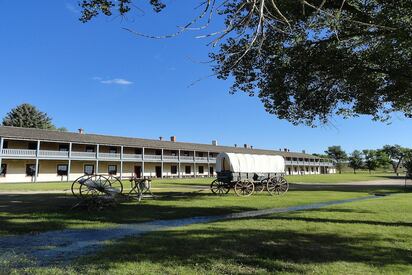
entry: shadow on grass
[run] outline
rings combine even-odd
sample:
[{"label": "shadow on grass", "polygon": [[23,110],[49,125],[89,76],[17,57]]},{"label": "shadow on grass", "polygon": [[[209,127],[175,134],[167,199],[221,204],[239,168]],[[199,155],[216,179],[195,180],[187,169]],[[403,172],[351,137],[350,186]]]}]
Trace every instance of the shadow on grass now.
[{"label": "shadow on grass", "polygon": [[[380,244],[373,234],[366,236],[342,236],[331,233],[307,232],[297,229],[273,229],[274,225],[265,229],[250,229],[234,227],[216,228],[212,225],[206,229],[178,230],[152,233],[141,238],[129,238],[119,243],[109,245],[106,249],[90,259],[89,257],[80,261],[86,270],[92,265],[96,264],[104,270],[114,266],[127,266],[142,263],[172,270],[177,267],[196,268],[213,273],[250,273],[283,272],[306,273],[305,264],[315,264],[332,263],[341,261],[366,264],[378,267],[397,264],[408,265],[412,262],[412,254],[408,250]],[[245,270],[235,271],[234,267],[241,267]]]}]

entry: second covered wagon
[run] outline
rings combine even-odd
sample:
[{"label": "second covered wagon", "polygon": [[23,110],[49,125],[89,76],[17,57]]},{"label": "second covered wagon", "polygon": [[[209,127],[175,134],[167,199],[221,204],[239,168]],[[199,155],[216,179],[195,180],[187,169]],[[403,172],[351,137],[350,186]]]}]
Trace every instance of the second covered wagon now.
[{"label": "second covered wagon", "polygon": [[211,187],[211,191],[215,194],[223,195],[228,193],[230,189],[234,189],[235,193],[240,196],[248,196],[256,192],[261,192],[266,189],[271,195],[280,195],[286,193],[289,187],[288,183],[284,177],[285,169],[285,161],[282,156],[274,155],[238,154],[240,153],[219,153],[216,159],[216,165],[217,179],[212,182]]}]

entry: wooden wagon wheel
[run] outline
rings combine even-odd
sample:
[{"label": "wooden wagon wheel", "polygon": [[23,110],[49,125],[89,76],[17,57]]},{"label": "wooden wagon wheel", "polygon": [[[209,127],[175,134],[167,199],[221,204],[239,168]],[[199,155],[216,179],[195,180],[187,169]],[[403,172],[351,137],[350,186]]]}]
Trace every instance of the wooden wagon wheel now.
[{"label": "wooden wagon wheel", "polygon": [[239,196],[249,196],[253,194],[254,190],[254,183],[251,181],[247,180],[245,181],[239,181],[235,183],[234,189],[235,193]]},{"label": "wooden wagon wheel", "polygon": [[289,186],[288,182],[282,177],[278,178],[276,177],[272,177],[267,183],[267,191],[272,195],[281,195],[285,194],[288,190]]},{"label": "wooden wagon wheel", "polygon": [[256,184],[255,185],[255,192],[260,193],[264,191],[267,185],[267,183],[268,179],[264,179],[262,180]]},{"label": "wooden wagon wheel", "polygon": [[211,183],[210,188],[213,194],[222,195],[227,194],[230,190],[230,189],[229,185],[217,179]]}]

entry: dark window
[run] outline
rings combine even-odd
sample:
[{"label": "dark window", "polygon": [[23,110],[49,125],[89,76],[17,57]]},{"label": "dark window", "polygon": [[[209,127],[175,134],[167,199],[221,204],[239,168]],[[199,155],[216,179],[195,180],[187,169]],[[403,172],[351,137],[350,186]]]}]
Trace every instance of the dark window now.
[{"label": "dark window", "polygon": [[191,174],[191,166],[185,166],[185,174]]},{"label": "dark window", "polygon": [[156,150],[155,153],[155,155],[161,155],[161,150]]},{"label": "dark window", "polygon": [[204,167],[202,166],[198,166],[198,172],[199,174],[203,174],[204,172]]},{"label": "dark window", "polygon": [[306,168],[306,172],[309,172],[309,168],[307,166]]},{"label": "dark window", "polygon": [[8,148],[8,141],[4,141],[3,144],[3,148],[6,149]]},{"label": "dark window", "polygon": [[35,176],[36,170],[36,165],[34,164],[26,164],[26,176]]},{"label": "dark window", "polygon": [[177,166],[176,165],[172,165],[171,168],[171,174],[177,174]]},{"label": "dark window", "polygon": [[86,146],[86,152],[95,152],[95,150],[94,146]]},{"label": "dark window", "polygon": [[69,150],[69,145],[64,144],[60,144],[62,145],[59,145],[59,151],[61,151],[68,152]]},{"label": "dark window", "polygon": [[31,150],[36,150],[37,148],[37,143],[33,142],[29,142],[31,143],[28,143],[28,149]]},{"label": "dark window", "polygon": [[110,175],[117,175],[117,165],[108,165],[107,168],[107,173]]},{"label": "dark window", "polygon": [[184,156],[189,156],[189,152],[186,151],[184,152],[183,153]]},{"label": "dark window", "polygon": [[199,152],[198,155],[198,157],[203,157],[203,153],[201,152]]},{"label": "dark window", "polygon": [[135,154],[142,154],[142,149],[140,148],[136,148],[135,150]]},{"label": "dark window", "polygon": [[62,176],[67,176],[68,174],[68,165],[66,164],[61,164],[57,165],[57,175]]},{"label": "dark window", "polygon": [[173,151],[171,153],[172,156],[177,156],[177,152]]},{"label": "dark window", "polygon": [[117,148],[115,147],[110,147],[109,149],[109,153],[115,153],[113,154],[117,153]]},{"label": "dark window", "polygon": [[87,175],[93,175],[94,173],[94,165],[84,165],[84,174]]},{"label": "dark window", "polygon": [[0,170],[0,176],[6,176],[7,172],[7,164],[2,164]]},{"label": "dark window", "polygon": [[210,175],[213,175],[214,173],[214,169],[211,165],[209,172],[210,170]]}]

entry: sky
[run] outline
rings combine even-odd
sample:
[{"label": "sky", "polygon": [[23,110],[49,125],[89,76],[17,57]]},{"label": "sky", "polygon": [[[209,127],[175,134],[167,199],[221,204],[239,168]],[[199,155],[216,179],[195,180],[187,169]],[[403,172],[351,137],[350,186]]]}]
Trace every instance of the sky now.
[{"label": "sky", "polygon": [[[4,117],[11,108],[23,103],[30,103],[49,114],[57,127],[65,127],[72,131],[82,128],[88,133],[116,135],[156,139],[161,136],[167,139],[174,134],[179,141],[206,143],[217,140],[220,145],[248,144],[258,148],[274,149],[287,148],[293,151],[303,151],[320,154],[330,145],[340,145],[349,152],[355,149],[378,148],[386,144],[398,144],[411,148],[412,120],[396,115],[389,124],[371,121],[370,116],[344,120],[338,117],[333,118],[330,124],[316,128],[297,126],[266,113],[259,99],[242,93],[228,94],[231,80],[223,81],[211,76],[210,64],[205,63],[211,47],[207,45],[210,40],[195,38],[200,32],[189,32],[171,39],[151,39],[139,37],[122,29],[127,28],[153,35],[169,34],[177,30],[178,26],[187,23],[197,11],[183,1],[167,0],[167,9],[160,14],[155,14],[141,1],[137,9],[126,18],[102,16],[84,25],[78,19],[80,15],[76,0],[59,1],[51,0],[15,2],[11,0],[0,0],[0,117]],[[209,28],[211,32],[221,29],[221,19],[217,18]]]}]

